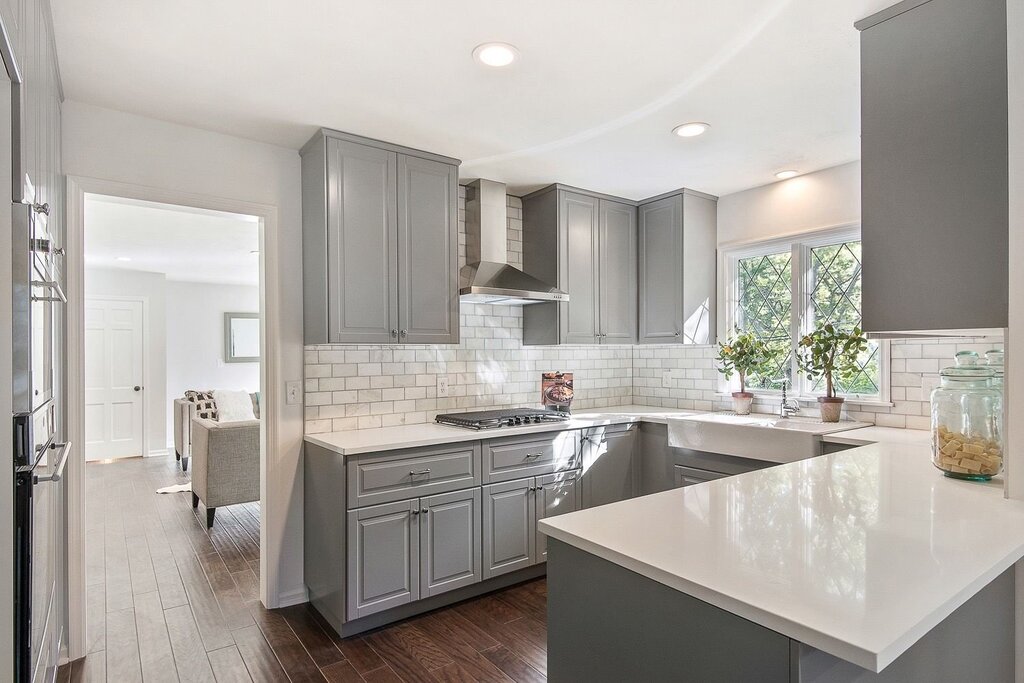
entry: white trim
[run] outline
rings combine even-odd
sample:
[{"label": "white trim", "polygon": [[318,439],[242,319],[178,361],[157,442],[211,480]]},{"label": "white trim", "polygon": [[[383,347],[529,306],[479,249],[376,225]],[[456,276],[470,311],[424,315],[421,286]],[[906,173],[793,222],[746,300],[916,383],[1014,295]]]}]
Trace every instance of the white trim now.
[{"label": "white trim", "polygon": [[[151,374],[150,362],[151,358],[150,311],[149,296],[94,295],[83,298],[83,304],[90,300],[125,301],[140,302],[142,306],[142,388],[142,442],[141,455],[149,458],[160,451],[150,452],[150,414],[152,406],[149,397],[150,393],[147,388],[150,384]],[[86,442],[83,423],[82,446],[81,450],[84,458]],[[69,396],[69,413],[72,404]],[[82,368],[85,372],[84,359]],[[84,297],[85,292],[83,287],[82,292]],[[83,326],[85,321],[83,316],[82,321]]]},{"label": "white trim", "polygon": [[[801,401],[815,401],[819,394],[809,391],[796,365],[796,341],[805,330],[810,307],[810,285],[809,281],[811,250],[818,247],[860,239],[860,222],[852,222],[806,230],[795,231],[771,238],[740,240],[722,244],[719,248],[719,339],[726,340],[737,326],[736,314],[739,299],[737,264],[742,259],[791,251],[791,319],[790,332],[794,351],[792,369],[794,380],[790,396]],[[890,340],[873,340],[879,344],[879,374],[880,384],[878,396],[844,395],[848,403],[883,406],[890,405]],[[782,395],[779,390],[747,389],[757,397],[776,397]],[[718,388],[722,394],[728,395],[732,385],[722,377]]]},{"label": "white trim", "polygon": [[[279,572],[283,534],[291,492],[281,486],[287,477],[279,476],[283,447],[278,438],[283,410],[283,381],[279,374],[279,351],[283,344],[283,334],[279,322],[280,288],[278,277],[278,210],[276,206],[93,178],[68,176],[67,183],[68,377],[68,414],[69,436],[74,443],[81,443],[84,415],[83,386],[84,348],[82,331],[84,322],[84,203],[86,194],[98,194],[254,216],[260,220],[261,365],[261,413],[266,416],[261,422],[261,440],[260,598],[269,609],[280,605]],[[68,463],[68,558],[69,658],[73,660],[86,655],[85,564],[85,459],[79,456]]]}]

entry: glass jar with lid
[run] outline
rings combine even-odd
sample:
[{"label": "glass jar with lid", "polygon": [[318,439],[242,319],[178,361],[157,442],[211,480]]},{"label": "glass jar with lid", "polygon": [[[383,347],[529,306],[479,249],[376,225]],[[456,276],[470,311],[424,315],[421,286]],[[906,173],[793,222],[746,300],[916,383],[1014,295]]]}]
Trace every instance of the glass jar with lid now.
[{"label": "glass jar with lid", "polygon": [[992,369],[995,374],[992,381],[992,387],[1002,392],[1004,384],[1004,352],[1000,349],[993,349],[985,352],[986,362],[986,366]]},{"label": "glass jar with lid", "polygon": [[931,416],[933,463],[949,477],[973,480],[987,480],[1001,471],[1003,463],[1002,408],[1002,393],[991,386],[995,373],[991,368],[975,364],[963,364],[941,370],[941,385],[931,393]]}]

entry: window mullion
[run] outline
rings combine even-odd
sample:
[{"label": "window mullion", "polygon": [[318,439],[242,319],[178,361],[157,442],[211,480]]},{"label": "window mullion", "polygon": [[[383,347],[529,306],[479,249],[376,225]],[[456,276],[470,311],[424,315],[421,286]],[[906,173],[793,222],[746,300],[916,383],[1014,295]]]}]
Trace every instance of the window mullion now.
[{"label": "window mullion", "polygon": [[807,393],[804,380],[798,366],[798,346],[799,340],[803,335],[808,315],[808,295],[811,290],[807,286],[807,274],[809,270],[810,258],[809,248],[800,243],[792,243],[792,252],[791,289],[792,293],[791,316],[791,339],[792,357],[791,362],[792,390],[794,394],[801,395]]}]

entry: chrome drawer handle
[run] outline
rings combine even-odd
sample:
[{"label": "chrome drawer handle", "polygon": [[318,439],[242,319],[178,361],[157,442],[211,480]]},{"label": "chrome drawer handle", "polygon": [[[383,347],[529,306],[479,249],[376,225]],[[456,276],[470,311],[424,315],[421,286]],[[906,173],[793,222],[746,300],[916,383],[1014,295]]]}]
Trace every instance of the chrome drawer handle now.
[{"label": "chrome drawer handle", "polygon": [[532,459],[541,457],[545,454],[541,453],[527,453],[525,457],[528,459]]},{"label": "chrome drawer handle", "polygon": [[416,476],[427,475],[431,472],[430,468],[429,468],[418,471],[410,471],[409,474],[411,476]]},{"label": "chrome drawer handle", "polygon": [[429,513],[429,509],[424,508],[419,511],[424,514],[428,514]]},{"label": "chrome drawer handle", "polygon": [[420,512],[420,510],[413,509],[411,512],[412,515],[418,515]]},{"label": "chrome drawer handle", "polygon": [[57,466],[51,474],[46,476],[33,476],[33,483],[50,482],[58,482],[62,480],[64,470],[68,460],[68,456],[72,446],[70,441],[65,443],[52,443],[50,446],[51,449],[61,449],[61,453],[59,462]]}]

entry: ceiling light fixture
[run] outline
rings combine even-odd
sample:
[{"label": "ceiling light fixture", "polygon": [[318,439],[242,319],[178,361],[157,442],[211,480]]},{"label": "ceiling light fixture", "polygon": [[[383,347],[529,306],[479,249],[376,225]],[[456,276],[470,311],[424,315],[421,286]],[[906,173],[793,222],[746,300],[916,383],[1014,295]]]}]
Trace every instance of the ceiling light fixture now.
[{"label": "ceiling light fixture", "polygon": [[701,135],[710,128],[709,124],[701,122],[691,122],[682,124],[672,129],[672,132],[679,137],[693,137]]},{"label": "ceiling light fixture", "polygon": [[784,180],[792,178],[798,176],[799,172],[795,170],[782,170],[775,173],[775,177],[780,180]]},{"label": "ceiling light fixture", "polygon": [[473,50],[472,54],[475,60],[486,66],[495,67],[504,67],[510,65],[518,58],[519,54],[518,49],[509,44],[500,42],[491,42],[479,45]]},{"label": "ceiling light fixture", "polygon": [[130,262],[132,259],[130,257],[124,256],[120,256],[116,257],[116,260],[120,262]]}]

